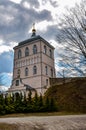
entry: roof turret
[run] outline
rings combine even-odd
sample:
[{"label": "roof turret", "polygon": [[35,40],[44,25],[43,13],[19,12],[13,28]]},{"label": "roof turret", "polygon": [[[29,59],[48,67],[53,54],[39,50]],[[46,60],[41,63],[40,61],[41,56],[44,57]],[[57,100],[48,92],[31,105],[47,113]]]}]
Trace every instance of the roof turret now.
[{"label": "roof turret", "polygon": [[32,30],[32,34],[31,37],[37,36],[36,35],[35,23],[34,22]]}]

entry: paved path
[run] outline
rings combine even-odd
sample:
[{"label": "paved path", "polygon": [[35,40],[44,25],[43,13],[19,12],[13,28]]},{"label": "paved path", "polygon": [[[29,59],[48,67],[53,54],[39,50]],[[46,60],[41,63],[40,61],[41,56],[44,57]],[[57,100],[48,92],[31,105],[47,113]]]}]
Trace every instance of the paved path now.
[{"label": "paved path", "polygon": [[86,115],[71,115],[69,116],[46,116],[42,117],[44,116],[39,117],[33,116],[35,117],[22,117],[14,118],[16,117],[12,118],[0,118],[0,123],[3,123],[14,124],[18,125],[18,130],[86,130]]}]

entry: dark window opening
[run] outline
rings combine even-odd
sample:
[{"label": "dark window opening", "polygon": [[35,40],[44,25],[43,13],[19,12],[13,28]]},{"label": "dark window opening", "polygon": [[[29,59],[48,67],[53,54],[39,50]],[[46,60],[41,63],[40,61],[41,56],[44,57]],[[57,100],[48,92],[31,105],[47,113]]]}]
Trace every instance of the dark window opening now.
[{"label": "dark window opening", "polygon": [[20,49],[18,52],[18,59],[22,57],[22,53]]},{"label": "dark window opening", "polygon": [[25,68],[25,76],[28,76],[28,68]]},{"label": "dark window opening", "polygon": [[47,53],[47,49],[45,45],[44,47],[44,53],[46,54]]},{"label": "dark window opening", "polygon": [[48,86],[48,79],[46,79],[46,86]]},{"label": "dark window opening", "polygon": [[25,56],[29,56],[29,51],[28,47],[26,47],[25,52]]},{"label": "dark window opening", "polygon": [[20,69],[18,69],[17,74],[18,77],[20,77],[20,73],[21,73]]},{"label": "dark window opening", "polygon": [[37,54],[37,46],[35,44],[33,47],[33,54]]},{"label": "dark window opening", "polygon": [[16,86],[19,86],[19,80],[16,80]]},{"label": "dark window opening", "polygon": [[33,74],[37,74],[37,67],[35,65],[33,68]]},{"label": "dark window opening", "polygon": [[50,48],[50,56],[52,59],[52,52]]}]

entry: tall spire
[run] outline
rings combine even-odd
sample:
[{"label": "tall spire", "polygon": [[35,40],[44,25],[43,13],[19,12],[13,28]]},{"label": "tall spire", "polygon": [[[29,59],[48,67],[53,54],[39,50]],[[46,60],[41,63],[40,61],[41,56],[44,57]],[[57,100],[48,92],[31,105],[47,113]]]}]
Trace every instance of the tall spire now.
[{"label": "tall spire", "polygon": [[36,35],[35,23],[33,23],[32,33],[31,37],[37,36]]}]

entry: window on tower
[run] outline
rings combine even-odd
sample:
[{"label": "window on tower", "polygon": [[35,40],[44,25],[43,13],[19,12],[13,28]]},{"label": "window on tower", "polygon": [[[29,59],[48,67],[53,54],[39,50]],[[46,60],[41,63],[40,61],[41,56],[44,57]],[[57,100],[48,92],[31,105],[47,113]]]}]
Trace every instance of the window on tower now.
[{"label": "window on tower", "polygon": [[28,68],[26,66],[25,71],[25,76],[28,76]]},{"label": "window on tower", "polygon": [[46,79],[46,86],[48,86],[48,79]]},{"label": "window on tower", "polygon": [[33,54],[37,54],[37,46],[35,44],[33,47]]},{"label": "window on tower", "polygon": [[22,57],[22,53],[20,49],[19,48],[18,55],[18,59]]},{"label": "window on tower", "polygon": [[29,56],[29,51],[28,47],[26,47],[25,52],[25,56]]},{"label": "window on tower", "polygon": [[17,74],[17,75],[19,78],[21,73],[20,69],[18,69]]},{"label": "window on tower", "polygon": [[53,77],[53,69],[51,69],[51,77]]},{"label": "window on tower", "polygon": [[35,65],[33,68],[33,74],[37,74],[37,67]]},{"label": "window on tower", "polygon": [[19,86],[19,80],[16,80],[16,86]]},{"label": "window on tower", "polygon": [[46,54],[47,53],[47,49],[45,45],[44,47],[44,53]]},{"label": "window on tower", "polygon": [[45,66],[45,72],[47,76],[48,74],[48,68],[49,67]]},{"label": "window on tower", "polygon": [[52,50],[50,48],[50,56],[52,59]]}]

